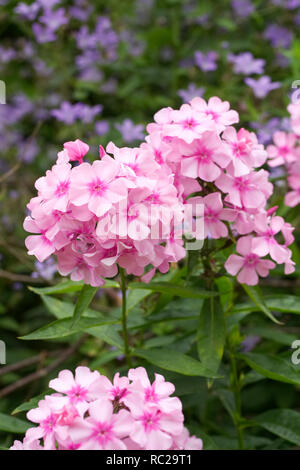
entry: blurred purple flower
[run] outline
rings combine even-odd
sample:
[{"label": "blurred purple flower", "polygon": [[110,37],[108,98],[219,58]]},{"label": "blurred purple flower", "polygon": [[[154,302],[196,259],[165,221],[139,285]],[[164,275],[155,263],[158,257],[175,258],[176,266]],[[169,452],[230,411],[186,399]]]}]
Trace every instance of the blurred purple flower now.
[{"label": "blurred purple flower", "polygon": [[283,48],[288,48],[290,45],[293,37],[292,32],[287,29],[276,24],[270,24],[266,29],[264,33],[264,37],[269,40],[274,48],[282,47]]},{"label": "blurred purple flower", "polygon": [[100,105],[90,106],[86,104],[82,103],[78,103],[75,105],[75,109],[76,117],[79,119],[84,123],[89,123],[93,121],[95,117],[96,116],[102,112],[104,106]]},{"label": "blurred purple flower", "polygon": [[40,5],[37,3],[33,3],[29,5],[23,2],[21,2],[15,7],[14,11],[24,19],[31,21],[33,21],[36,17],[40,9]]},{"label": "blurred purple flower", "polygon": [[23,154],[20,155],[20,158],[22,158],[22,161],[28,164],[32,163],[37,155],[39,151],[39,147],[36,141],[32,141],[29,143],[24,142],[23,149],[24,147]]},{"label": "blurred purple flower", "polygon": [[33,31],[36,38],[39,43],[46,43],[56,41],[57,37],[54,32],[50,29],[38,23],[36,23],[32,25],[32,27]]},{"label": "blurred purple flower", "polygon": [[260,341],[261,338],[258,336],[252,335],[248,335],[241,344],[241,348],[242,352],[248,352],[252,351],[255,347]]},{"label": "blurred purple flower", "polygon": [[205,72],[217,70],[217,66],[216,61],[218,57],[218,54],[214,51],[209,51],[205,54],[200,51],[196,51],[194,55],[195,63],[201,70]]},{"label": "blurred purple flower", "polygon": [[0,63],[4,64],[9,62],[17,57],[17,54],[15,50],[11,48],[5,48],[1,46],[0,47]]},{"label": "blurred purple flower", "polygon": [[54,258],[51,257],[49,258],[43,262],[36,261],[35,264],[36,271],[32,272],[31,276],[34,278],[41,277],[47,280],[51,280],[54,276],[57,271],[57,265],[54,259]]},{"label": "blurred purple flower", "polygon": [[273,135],[277,130],[283,130],[289,133],[290,129],[290,122],[289,118],[284,118],[280,120],[279,118],[273,117],[263,124],[260,122],[251,122],[251,127],[256,131],[258,138],[260,144],[266,145],[271,144]]},{"label": "blurred purple flower", "polygon": [[203,87],[198,88],[194,83],[190,83],[187,88],[188,89],[182,89],[178,91],[178,95],[182,98],[183,102],[186,103],[190,101],[194,98],[199,96],[201,98],[205,91],[205,88]]},{"label": "blurred purple flower", "polygon": [[106,82],[101,85],[101,91],[105,92],[103,93],[111,94],[115,92],[117,88],[118,82],[117,84],[117,80],[113,78],[109,78]]},{"label": "blurred purple flower", "polygon": [[140,124],[136,125],[134,124],[132,120],[128,119],[126,119],[121,123],[119,123],[115,124],[115,128],[120,132],[124,141],[128,143],[136,140],[140,140],[144,139],[144,126]]},{"label": "blurred purple flower", "polygon": [[53,109],[50,114],[58,120],[63,122],[66,124],[73,124],[77,118],[77,116],[75,110],[75,106],[68,102],[64,101],[63,103],[62,101],[60,108],[56,109]]},{"label": "blurred purple flower", "polygon": [[227,56],[228,61],[234,65],[233,69],[235,73],[239,74],[239,73],[247,75],[254,74],[261,74],[264,72],[265,60],[263,59],[255,59],[251,52],[245,52],[235,55],[231,53]]},{"label": "blurred purple flower", "polygon": [[64,8],[60,8],[56,10],[48,10],[38,19],[48,28],[52,31],[56,31],[58,29],[62,26],[68,23],[68,19],[65,14],[65,10]]},{"label": "blurred purple flower", "polygon": [[273,90],[281,87],[281,84],[278,82],[272,82],[270,77],[268,76],[262,76],[257,79],[255,79],[248,77],[245,79],[245,83],[250,87],[252,88],[254,95],[258,98],[263,98],[267,96],[269,92]]},{"label": "blurred purple flower", "polygon": [[95,124],[95,132],[99,135],[101,136],[107,134],[109,131],[110,127],[108,121],[103,120],[101,121],[97,121]]},{"label": "blurred purple flower", "polygon": [[251,15],[255,9],[255,8],[251,1],[249,0],[232,0],[231,4],[233,9],[238,16],[243,17],[247,17]]}]

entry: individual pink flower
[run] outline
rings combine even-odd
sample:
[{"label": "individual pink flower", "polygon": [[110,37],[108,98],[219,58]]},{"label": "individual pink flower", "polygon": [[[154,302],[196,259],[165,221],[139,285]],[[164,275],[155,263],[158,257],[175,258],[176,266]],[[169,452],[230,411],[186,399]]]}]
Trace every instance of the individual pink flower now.
[{"label": "individual pink flower", "polygon": [[261,170],[257,172],[253,171],[247,175],[236,177],[230,172],[222,173],[215,183],[218,188],[229,195],[224,199],[235,206],[244,207],[247,209],[254,209],[260,208],[265,205],[267,197],[272,193],[272,184],[267,181],[267,172]]},{"label": "individual pink flower", "polygon": [[258,282],[258,276],[265,277],[269,275],[269,270],[275,268],[275,263],[269,260],[259,258],[261,257],[253,252],[253,236],[245,236],[240,238],[237,243],[236,250],[241,256],[234,254],[230,255],[225,264],[225,269],[232,275],[238,275],[237,278],[239,282],[249,285],[256,285]]},{"label": "individual pink flower", "polygon": [[269,159],[268,163],[271,167],[275,167],[284,164],[289,164],[297,160],[298,156],[295,147],[296,141],[297,139],[295,134],[291,133],[286,133],[282,131],[276,131],[273,136],[273,140],[275,145],[269,145],[267,148]]},{"label": "individual pink flower", "polygon": [[69,199],[69,193],[71,170],[71,165],[68,163],[61,163],[63,164],[54,165],[51,170],[46,171],[46,176],[40,178],[36,181],[35,186],[38,190],[38,194],[42,199],[42,203],[46,211],[56,210],[65,212],[66,211]]},{"label": "individual pink flower", "polygon": [[80,163],[84,162],[83,161],[83,157],[87,154],[89,150],[89,146],[85,143],[80,140],[81,139],[76,139],[75,141],[71,141],[64,143],[64,148],[67,152],[69,159],[69,161],[77,161]]},{"label": "individual pink flower", "polygon": [[286,247],[279,244],[275,238],[275,235],[279,233],[283,229],[284,225],[284,219],[279,216],[275,216],[268,218],[266,214],[258,214],[255,218],[255,230],[258,236],[255,237],[252,241],[252,248],[254,253],[261,257],[265,256],[270,253],[271,258],[279,264],[284,263],[288,258],[288,252]]},{"label": "individual pink flower", "polygon": [[227,227],[222,220],[228,221],[232,221],[235,217],[234,213],[231,209],[223,208],[223,205],[220,192],[216,192],[207,195],[203,198],[196,198],[199,204],[201,203],[204,204],[204,235],[205,239],[208,235],[215,239],[228,236],[228,231]]},{"label": "individual pink flower", "polygon": [[132,426],[132,418],[130,414],[127,410],[122,410],[115,414],[113,412],[113,404],[108,400],[100,399],[91,403],[89,407],[89,417],[84,420],[80,418],[77,419],[69,430],[70,436],[74,443],[80,443],[80,450],[126,450],[126,446],[122,440],[128,435]]},{"label": "individual pink flower", "polygon": [[200,137],[205,131],[209,130],[213,130],[213,127],[211,121],[208,117],[203,119],[203,116],[189,105],[184,103],[179,110],[175,110],[171,112],[172,124],[166,124],[163,129],[163,133],[168,136],[174,137],[178,137],[183,140],[188,144],[192,143],[192,141]]},{"label": "individual pink flower", "polygon": [[106,160],[94,161],[92,165],[88,163],[84,163],[73,169],[72,172],[70,192],[70,199],[74,205],[79,206],[87,204],[90,211],[99,217],[104,215],[111,208],[113,204],[118,202],[127,196],[127,188],[123,181],[118,176],[120,169],[119,164],[112,159]]},{"label": "individual pink flower", "polygon": [[179,436],[175,436],[173,439],[173,444],[172,449],[177,450],[202,450],[203,448],[203,444],[202,440],[194,436],[190,436],[190,434],[187,428],[183,428],[182,432]]},{"label": "individual pink flower", "polygon": [[57,391],[66,395],[70,404],[76,405],[79,403],[83,403],[91,401],[93,397],[93,395],[90,390],[91,387],[94,382],[99,379],[100,375],[97,371],[91,372],[88,367],[78,366],[75,371],[75,378],[72,373],[72,372],[68,370],[64,370],[59,373],[58,378],[51,380],[49,384],[49,387]]},{"label": "individual pink flower", "polygon": [[292,189],[292,191],[288,192],[285,197],[285,203],[287,206],[294,207],[300,203],[300,174],[290,174],[288,178],[288,181],[289,185]]},{"label": "individual pink flower", "polygon": [[134,421],[131,426],[130,431],[130,438],[146,450],[165,450],[170,449],[172,445],[173,437],[180,434],[182,432],[183,424],[183,416],[180,410],[175,410],[171,413],[163,413],[157,407],[146,405],[142,405],[137,401],[131,411]]},{"label": "individual pink flower", "polygon": [[232,161],[232,165],[234,169],[234,175],[238,177],[248,174],[255,167],[262,166],[265,162],[268,155],[261,144],[258,144],[257,139],[254,133],[251,133],[242,128],[238,132],[232,127],[227,127],[221,136],[226,142],[228,147],[233,156]]},{"label": "individual pink flower", "polygon": [[193,109],[194,109],[201,114],[203,118],[208,117],[212,121],[217,132],[222,132],[226,126],[231,125],[239,121],[239,117],[237,112],[233,110],[230,110],[230,104],[226,101],[222,102],[220,98],[216,97],[212,97],[206,102],[202,97],[197,97],[192,99],[190,103]]},{"label": "individual pink flower", "polygon": [[46,230],[38,226],[37,222],[28,216],[26,217],[23,225],[25,230],[32,233],[37,235],[31,235],[26,238],[25,243],[29,255],[34,255],[41,263],[55,252],[55,247],[51,240],[46,236]]},{"label": "individual pink flower", "polygon": [[207,132],[203,134],[201,139],[194,140],[192,144],[188,145],[183,142],[179,147],[182,154],[181,167],[182,175],[187,177],[194,178],[198,177],[205,181],[213,182],[221,175],[221,168],[225,168],[231,160],[230,156],[225,150],[220,139],[216,133]]},{"label": "individual pink flower", "polygon": [[39,426],[34,428],[30,428],[25,435],[29,442],[35,441],[39,439],[43,438],[44,442],[44,446],[46,450],[51,450],[55,449],[55,441],[57,438],[62,439],[67,439],[67,429],[65,426],[61,426],[58,421],[59,416],[52,410],[47,399],[39,401],[38,408],[30,410],[27,414],[27,418],[31,421],[38,424]]}]

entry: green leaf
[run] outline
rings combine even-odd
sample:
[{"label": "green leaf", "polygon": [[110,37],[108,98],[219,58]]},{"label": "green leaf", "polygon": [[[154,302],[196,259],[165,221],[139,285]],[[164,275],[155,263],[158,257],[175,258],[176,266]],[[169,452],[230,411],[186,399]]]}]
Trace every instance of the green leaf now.
[{"label": "green leaf", "polygon": [[56,318],[61,319],[65,318],[72,317],[74,310],[74,305],[70,302],[66,302],[47,295],[42,295],[41,297],[43,302],[46,306],[50,313],[54,315]]},{"label": "green leaf", "polygon": [[288,409],[277,409],[275,410],[271,410],[264,413],[255,418],[255,422],[265,429],[274,434],[300,447],[300,413],[296,411]]},{"label": "green leaf", "polygon": [[134,291],[129,291],[129,293],[127,299],[127,310],[128,312],[134,308],[137,305],[145,298],[151,294],[152,293],[148,291],[150,290],[132,290]]},{"label": "green leaf", "polygon": [[183,375],[192,376],[200,376],[210,378],[218,378],[218,376],[213,372],[207,369],[205,366],[195,359],[191,357],[181,353],[174,349],[162,349],[140,350],[135,350],[134,355],[141,357],[145,359],[149,362],[157,366],[170,371],[176,372]]},{"label": "green leaf", "polygon": [[280,357],[265,354],[251,353],[245,354],[238,354],[237,356],[242,359],[245,360],[248,365],[262,375],[270,379],[278,381],[292,384],[296,385],[300,385],[300,377],[299,368],[298,370],[287,360]]},{"label": "green leaf", "polygon": [[194,289],[170,283],[164,282],[151,282],[147,284],[143,283],[133,282],[128,285],[128,289],[139,289],[150,290],[154,292],[157,292],[171,294],[174,296],[177,296],[187,298],[207,298],[219,295],[215,292],[207,291],[199,289]]},{"label": "green leaf", "polygon": [[17,418],[6,415],[2,413],[0,413],[0,430],[2,431],[21,434],[25,433],[32,425],[31,424]]},{"label": "green leaf", "polygon": [[283,324],[277,320],[273,315],[266,305],[264,299],[258,286],[252,287],[254,286],[249,286],[245,284],[242,284],[243,287],[245,291],[249,297],[252,301],[258,308],[261,311],[269,318],[275,323],[279,324]]},{"label": "green leaf", "polygon": [[124,344],[122,339],[119,334],[117,330],[119,329],[119,325],[101,325],[103,326],[93,327],[88,329],[88,333],[93,336],[100,339],[109,344],[120,349],[121,350],[123,350]]},{"label": "green leaf", "polygon": [[[73,282],[75,281],[64,281],[54,286],[40,288],[29,286],[29,290],[39,295],[52,295],[68,293],[72,293],[80,291],[84,285],[84,281]],[[111,280],[106,280],[105,284],[98,288],[119,288],[119,283],[115,281]]]},{"label": "green leaf", "polygon": [[226,333],[226,326],[224,314],[219,298],[205,299],[200,315],[197,334],[197,347],[199,358],[202,364],[213,372],[217,372],[223,355]]},{"label": "green leaf", "polygon": [[247,330],[247,335],[251,335],[258,336],[271,340],[275,342],[289,346],[293,343],[293,341],[298,339],[298,335],[288,333],[284,331],[281,331],[278,327],[266,326],[261,325],[261,326],[254,327]]},{"label": "green leaf", "polygon": [[99,315],[100,319],[92,318],[81,317],[73,328],[73,318],[67,318],[55,321],[42,327],[35,331],[27,335],[19,338],[25,340],[45,340],[61,338],[69,336],[79,332],[85,331],[98,326],[105,325],[110,325],[120,323],[116,320],[108,320],[105,318]]},{"label": "green leaf", "polygon": [[[300,314],[300,296],[286,295],[278,294],[274,294],[271,296],[264,296],[265,304],[269,310],[283,313]],[[234,308],[230,311],[233,313],[237,312],[250,311],[257,311],[257,307],[252,303],[248,303],[244,302],[246,303],[236,304]]]},{"label": "green leaf", "polygon": [[83,281],[76,282],[72,281],[64,281],[54,286],[40,288],[29,286],[28,289],[35,293],[39,295],[51,295],[58,294],[71,293],[76,292],[81,290],[84,285]]},{"label": "green leaf", "polygon": [[85,311],[86,311],[98,290],[98,287],[93,287],[89,285],[84,285],[80,293],[74,309],[73,317],[73,321],[72,328],[76,326]]},{"label": "green leaf", "polygon": [[220,297],[222,306],[224,310],[224,311],[230,309],[233,303],[233,280],[229,278],[226,276],[222,276],[214,280],[217,286],[220,293]]}]

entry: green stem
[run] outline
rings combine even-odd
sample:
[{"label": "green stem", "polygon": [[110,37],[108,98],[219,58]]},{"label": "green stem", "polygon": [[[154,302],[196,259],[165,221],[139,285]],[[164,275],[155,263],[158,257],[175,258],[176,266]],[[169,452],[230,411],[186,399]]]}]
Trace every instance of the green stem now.
[{"label": "green stem", "polygon": [[128,366],[132,368],[132,363],[131,358],[128,338],[127,319],[127,299],[126,292],[127,288],[126,277],[124,270],[124,269],[119,266],[120,280],[120,284],[122,295],[122,327],[123,335],[124,347],[124,351]]},{"label": "green stem", "polygon": [[244,450],[244,442],[243,427],[241,426],[242,416],[242,410],[240,381],[238,375],[236,361],[233,353],[230,352],[231,376],[231,388],[234,395],[235,407],[235,413],[234,422],[237,432],[238,441],[240,450]]}]

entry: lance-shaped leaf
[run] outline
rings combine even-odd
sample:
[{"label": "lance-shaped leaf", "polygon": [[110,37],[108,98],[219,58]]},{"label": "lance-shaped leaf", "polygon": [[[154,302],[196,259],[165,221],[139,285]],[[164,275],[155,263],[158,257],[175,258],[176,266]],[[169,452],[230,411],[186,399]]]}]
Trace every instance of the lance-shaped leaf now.
[{"label": "lance-shaped leaf", "polygon": [[296,385],[300,385],[300,375],[299,371],[292,365],[290,361],[280,357],[271,355],[254,353],[247,353],[245,354],[238,354],[237,356],[242,359],[253,369],[265,377],[278,381],[292,384]]},{"label": "lance-shaped leaf", "polygon": [[89,306],[95,295],[98,290],[98,287],[93,287],[89,285],[84,285],[80,293],[74,309],[73,317],[73,321],[72,328],[75,327],[78,322],[82,316]]},{"label": "lance-shaped leaf", "polygon": [[198,325],[197,338],[197,346],[199,358],[202,364],[209,369],[215,372],[218,370],[223,354],[226,334],[226,325],[224,313],[218,296],[214,298],[206,299],[203,304]]},{"label": "lance-shaped leaf", "polygon": [[145,359],[149,362],[161,368],[181,374],[189,376],[200,376],[208,378],[218,378],[217,374],[210,370],[201,363],[195,359],[187,355],[181,353],[174,349],[169,349],[158,348],[160,349],[142,350],[135,350],[134,355],[141,357]]},{"label": "lance-shaped leaf", "polygon": [[283,324],[281,322],[276,319],[269,309],[265,303],[264,299],[258,286],[249,286],[245,284],[242,284],[243,287],[245,291],[254,304],[259,308],[257,309],[263,312],[263,313],[275,323],[279,324]]},{"label": "lance-shaped leaf", "polygon": [[264,413],[255,418],[255,422],[265,429],[274,434],[300,447],[300,413],[296,411],[288,409],[274,409],[276,410],[271,410]]}]

